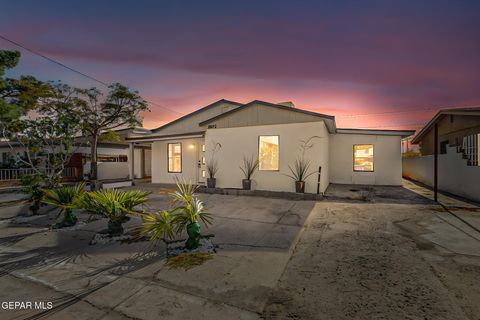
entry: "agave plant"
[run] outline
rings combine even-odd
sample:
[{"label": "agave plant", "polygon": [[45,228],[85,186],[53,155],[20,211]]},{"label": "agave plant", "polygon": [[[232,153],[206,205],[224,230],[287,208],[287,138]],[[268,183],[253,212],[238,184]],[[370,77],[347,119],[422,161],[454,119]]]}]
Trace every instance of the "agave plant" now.
[{"label": "agave plant", "polygon": [[73,209],[77,208],[78,204],[81,200],[85,193],[84,189],[86,185],[82,182],[74,186],[63,186],[53,189],[47,190],[43,190],[44,195],[42,201],[43,203],[52,205],[61,209],[57,217],[57,219],[63,214],[61,221],[57,222],[52,228],[59,228],[67,226],[73,226],[77,221],[77,217],[73,213]]},{"label": "agave plant", "polygon": [[93,214],[101,215],[109,219],[108,226],[108,232],[111,236],[123,234],[124,230],[122,224],[129,219],[127,215],[142,212],[134,208],[137,206],[142,205],[149,201],[148,196],[150,192],[136,190],[132,191],[121,191],[114,189],[104,189],[102,190],[86,193],[81,202],[81,207]]}]

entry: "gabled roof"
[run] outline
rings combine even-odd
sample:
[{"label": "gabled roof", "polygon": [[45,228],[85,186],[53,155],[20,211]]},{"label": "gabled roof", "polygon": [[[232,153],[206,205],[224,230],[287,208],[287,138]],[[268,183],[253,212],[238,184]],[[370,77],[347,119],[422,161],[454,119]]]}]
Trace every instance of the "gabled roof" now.
[{"label": "gabled roof", "polygon": [[333,122],[329,129],[330,130],[335,131],[335,117],[330,115],[323,114],[305,110],[272,103],[267,102],[258,100],[254,100],[250,102],[239,107],[223,113],[211,118],[199,123],[200,126],[208,125],[207,124],[227,116],[229,116],[241,110],[243,110],[253,105],[258,104],[279,109],[310,115],[329,120]]},{"label": "gabled roof", "polygon": [[220,100],[214,102],[208,105],[190,113],[185,115],[170,122],[161,126],[151,130],[151,132],[155,132],[159,130],[169,126],[173,124],[186,119],[196,114],[200,113],[209,109],[222,102],[226,103],[233,104],[240,106],[244,104],[237,102],[224,99],[220,99]]},{"label": "gabled roof", "polygon": [[444,109],[439,111],[419,132],[412,140],[412,143],[415,144],[419,143],[423,136],[428,133],[435,124],[442,120],[444,116],[449,115],[459,115],[476,116],[480,116],[480,107],[468,107],[466,108],[460,108]]}]

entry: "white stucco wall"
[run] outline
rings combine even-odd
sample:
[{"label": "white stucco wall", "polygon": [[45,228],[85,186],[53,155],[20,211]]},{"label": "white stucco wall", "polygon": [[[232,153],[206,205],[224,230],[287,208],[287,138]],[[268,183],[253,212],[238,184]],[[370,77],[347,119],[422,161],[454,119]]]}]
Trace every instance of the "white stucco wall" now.
[{"label": "white stucco wall", "polygon": [[[402,185],[401,136],[374,135],[343,133],[331,134],[330,147],[330,183],[349,184],[391,185]],[[374,172],[354,172],[353,167],[353,146],[356,144],[374,144]]]},{"label": "white stucco wall", "polygon": [[[126,147],[119,148],[121,147],[117,148],[99,147],[97,150],[97,154],[100,155],[128,155],[129,150],[127,145]],[[77,153],[90,154],[90,147],[79,147],[75,149],[76,154]]]},{"label": "white stucco wall", "polygon": [[[306,158],[311,160],[310,171],[318,172],[318,167],[322,165],[321,186],[321,193],[327,188],[329,179],[328,161],[329,134],[322,120],[317,122],[241,127],[231,128],[208,129],[205,138],[205,143],[207,147],[207,160],[212,157],[211,146],[218,141],[223,147],[215,154],[219,167],[219,171],[217,175],[217,186],[224,188],[241,188],[244,177],[239,167],[242,162],[244,156],[249,157],[253,155],[258,158],[258,141],[260,135],[279,135],[279,171],[257,171],[253,177],[252,189],[263,190],[295,192],[294,180],[284,175],[289,172],[288,165],[293,165],[294,161],[300,154],[300,140],[305,140],[313,136],[320,136],[320,139],[316,138],[312,140],[314,146],[306,152]],[[314,173],[306,180],[306,193],[316,193],[318,173]]]},{"label": "white stucco wall", "polygon": [[98,180],[111,179],[128,179],[129,173],[129,169],[128,162],[100,162],[97,164],[98,168]]},{"label": "white stucco wall", "polygon": [[[184,139],[161,141],[156,141],[152,143],[152,163],[151,167],[152,177],[152,183],[174,183],[175,177],[184,178],[187,182],[190,181],[197,183],[199,174],[198,159],[204,139],[202,138],[193,138],[191,139]],[[182,143],[182,173],[169,173],[167,165],[168,164],[167,157],[167,143],[177,143]],[[189,147],[193,145],[193,149]]]},{"label": "white stucco wall", "polygon": [[[456,147],[447,147],[447,154],[440,154],[438,161],[438,186],[439,190],[444,191],[476,201],[480,201],[480,166],[467,166],[467,160],[462,158],[462,154],[456,152]],[[403,159],[403,175],[408,178],[427,184],[425,185],[433,186],[434,174],[434,155],[420,157]]]},{"label": "white stucco wall", "polygon": [[152,173],[152,153],[151,149],[145,149],[145,169],[145,176],[150,177]]}]

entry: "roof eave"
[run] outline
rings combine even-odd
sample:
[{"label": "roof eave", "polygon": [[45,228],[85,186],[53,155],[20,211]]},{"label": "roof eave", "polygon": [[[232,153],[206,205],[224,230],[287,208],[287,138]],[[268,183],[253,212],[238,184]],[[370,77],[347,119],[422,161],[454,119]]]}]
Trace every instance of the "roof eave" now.
[{"label": "roof eave", "polygon": [[408,137],[414,134],[416,130],[394,130],[384,129],[386,130],[378,129],[366,129],[342,128],[338,128],[335,133],[344,134],[357,134],[378,135],[399,136],[403,138]]}]

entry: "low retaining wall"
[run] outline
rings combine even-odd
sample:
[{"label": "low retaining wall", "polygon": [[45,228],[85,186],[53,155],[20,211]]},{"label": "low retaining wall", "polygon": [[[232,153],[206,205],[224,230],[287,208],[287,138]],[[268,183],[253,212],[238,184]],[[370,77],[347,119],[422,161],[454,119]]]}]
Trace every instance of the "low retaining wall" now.
[{"label": "low retaining wall", "polygon": [[274,198],[278,198],[292,200],[323,200],[323,195],[321,194],[302,193],[284,192],[273,191],[259,190],[248,190],[228,188],[214,188],[200,187],[197,191],[201,193],[214,194],[230,195],[239,196],[253,196]]},{"label": "low retaining wall", "polygon": [[[461,153],[457,153],[455,147],[448,147],[447,153],[439,155],[438,164],[438,186],[439,190],[443,191],[459,196],[476,201],[480,201],[480,166],[467,166],[467,160],[463,159]],[[403,176],[409,179],[421,182],[433,188],[434,174],[434,156],[421,156],[423,157],[405,158],[402,162]]]}]

